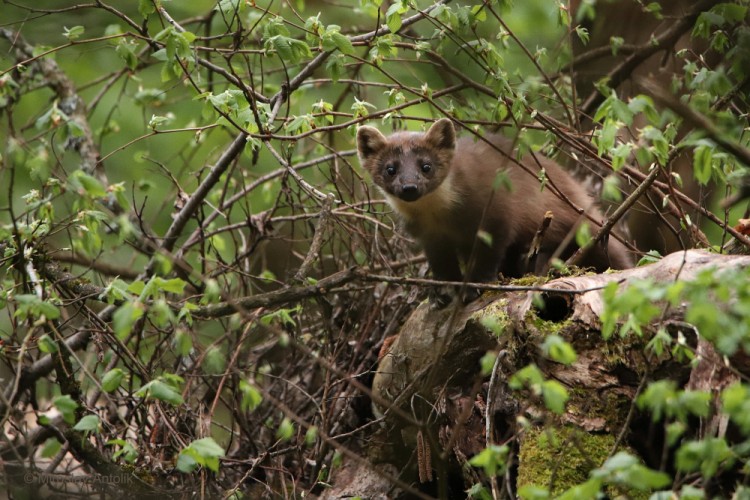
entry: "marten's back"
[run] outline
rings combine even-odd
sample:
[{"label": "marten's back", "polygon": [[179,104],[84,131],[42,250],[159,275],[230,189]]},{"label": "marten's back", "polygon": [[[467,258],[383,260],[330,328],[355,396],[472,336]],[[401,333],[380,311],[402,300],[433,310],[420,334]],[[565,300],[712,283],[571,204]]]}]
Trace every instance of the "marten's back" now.
[{"label": "marten's back", "polygon": [[[505,248],[526,253],[548,210],[553,213],[553,222],[546,231],[543,245],[552,253],[580,223],[588,219],[578,213],[583,210],[596,221],[603,219],[593,199],[573,177],[555,162],[540,154],[525,156],[519,163],[513,155],[511,141],[501,136],[493,135],[486,137],[486,141],[465,137],[457,140],[450,181],[460,196],[456,207],[456,218],[464,220],[468,231],[484,230],[494,237],[505,239]],[[600,269],[632,267],[632,263],[625,246],[611,237],[609,248],[609,259],[601,250],[597,253],[596,248],[587,263]],[[543,188],[539,176],[543,168],[546,181]],[[563,258],[572,252],[573,248],[561,253]],[[599,226],[589,221],[595,231]],[[524,270],[510,274],[521,274]]]}]

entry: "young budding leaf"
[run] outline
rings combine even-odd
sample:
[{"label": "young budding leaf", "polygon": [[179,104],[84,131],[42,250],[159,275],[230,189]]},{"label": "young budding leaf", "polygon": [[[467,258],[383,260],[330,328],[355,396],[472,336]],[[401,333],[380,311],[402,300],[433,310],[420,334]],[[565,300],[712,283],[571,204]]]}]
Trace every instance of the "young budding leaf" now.
[{"label": "young budding leaf", "polygon": [[79,38],[84,33],[85,29],[83,26],[78,25],[71,28],[64,27],[63,36],[69,40],[69,41],[73,41]]},{"label": "young budding leaf", "polygon": [[278,428],[275,436],[283,441],[287,441],[291,439],[294,435],[295,430],[292,421],[288,417],[284,417]]},{"label": "young budding leaf", "polygon": [[95,432],[98,430],[99,422],[99,417],[95,415],[88,415],[81,418],[72,429],[84,432]]}]

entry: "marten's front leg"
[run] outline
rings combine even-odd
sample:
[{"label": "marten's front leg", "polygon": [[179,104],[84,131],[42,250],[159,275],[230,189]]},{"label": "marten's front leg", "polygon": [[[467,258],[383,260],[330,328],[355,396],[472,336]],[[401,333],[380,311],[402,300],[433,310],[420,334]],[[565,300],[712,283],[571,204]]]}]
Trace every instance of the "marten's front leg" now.
[{"label": "marten's front leg", "polygon": [[[507,253],[505,247],[496,243],[491,246],[482,241],[478,241],[475,246],[467,264],[467,277],[466,281],[470,283],[492,283],[497,281],[500,265]],[[465,303],[471,302],[481,295],[481,290],[473,287],[466,287],[462,294],[462,298]]]},{"label": "marten's front leg", "polygon": [[[437,242],[433,241],[424,243],[425,252],[432,271],[434,279],[442,281],[453,281],[457,282],[462,281],[462,274],[460,268],[457,254],[455,249],[443,242]],[[439,287],[432,287],[428,295],[430,302],[439,308],[442,308],[451,303],[456,294],[452,286],[441,286]]]}]

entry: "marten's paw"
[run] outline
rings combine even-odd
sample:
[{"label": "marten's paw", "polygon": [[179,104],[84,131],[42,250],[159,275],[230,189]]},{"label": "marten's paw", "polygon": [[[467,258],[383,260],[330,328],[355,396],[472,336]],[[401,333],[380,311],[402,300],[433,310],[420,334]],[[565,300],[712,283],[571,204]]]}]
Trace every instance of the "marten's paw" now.
[{"label": "marten's paw", "polygon": [[480,289],[469,287],[465,287],[460,294],[463,304],[467,304],[477,299],[481,296],[482,292]]},{"label": "marten's paw", "polygon": [[445,285],[444,286],[432,287],[428,293],[428,299],[430,304],[433,309],[442,309],[451,304],[457,298],[457,291],[453,286]]},{"label": "marten's paw", "polygon": [[428,299],[433,309],[442,309],[453,303],[457,299],[459,299],[459,305],[465,305],[475,300],[481,296],[482,291],[476,288],[468,287],[457,288],[449,285],[432,288],[428,295]]}]

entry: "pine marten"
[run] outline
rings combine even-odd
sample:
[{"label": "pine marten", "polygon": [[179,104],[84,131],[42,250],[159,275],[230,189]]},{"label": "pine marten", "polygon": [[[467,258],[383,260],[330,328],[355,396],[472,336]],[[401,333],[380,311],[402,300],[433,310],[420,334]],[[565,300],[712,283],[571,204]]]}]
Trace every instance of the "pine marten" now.
[{"label": "pine marten", "polygon": [[[518,277],[528,272],[547,273],[550,258],[557,253],[563,261],[576,251],[575,238],[566,238],[582,220],[579,214],[552,190],[557,189],[577,207],[584,209],[596,220],[602,219],[600,213],[592,206],[593,200],[575,180],[554,161],[537,155],[536,160],[526,156],[521,162],[532,172],[538,172],[541,164],[549,184],[542,190],[539,179],[505,156],[512,154],[510,141],[497,135],[487,136],[485,140],[457,139],[452,121],[445,118],[434,123],[426,133],[399,132],[387,137],[373,127],[361,125],[356,136],[360,161],[396,212],[404,219],[406,229],[423,247],[435,279],[451,281],[487,282],[496,281],[499,272],[508,277]],[[599,245],[591,249],[581,265],[601,271],[608,268],[621,269],[632,267],[631,258],[624,245],[611,237],[606,250]],[[526,258],[535,235],[547,211],[551,211],[554,218],[544,234],[534,269],[526,269]],[[501,187],[493,192],[496,177],[503,169],[511,189]],[[472,262],[464,277],[459,263],[467,265],[473,253]],[[589,221],[593,233],[600,227]],[[558,250],[563,241],[573,242]]]}]

